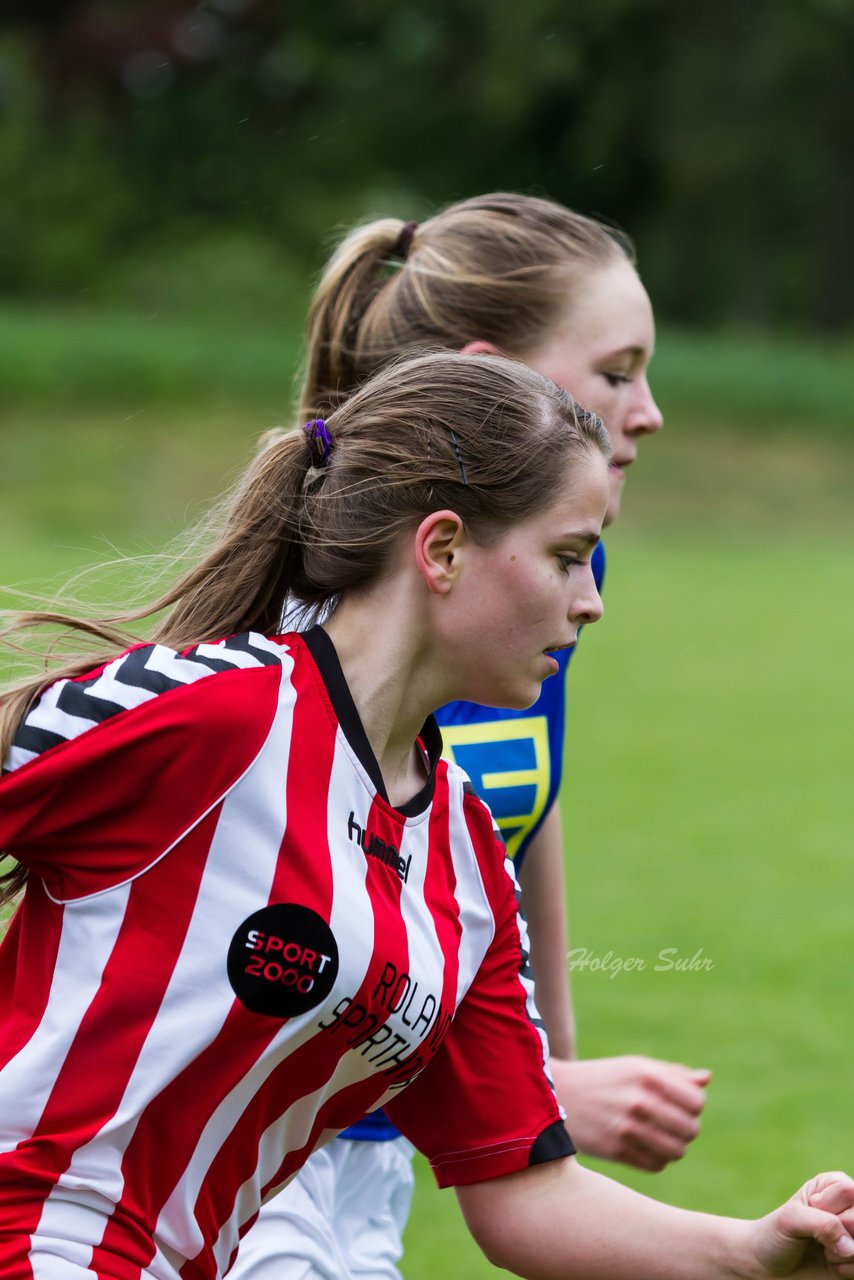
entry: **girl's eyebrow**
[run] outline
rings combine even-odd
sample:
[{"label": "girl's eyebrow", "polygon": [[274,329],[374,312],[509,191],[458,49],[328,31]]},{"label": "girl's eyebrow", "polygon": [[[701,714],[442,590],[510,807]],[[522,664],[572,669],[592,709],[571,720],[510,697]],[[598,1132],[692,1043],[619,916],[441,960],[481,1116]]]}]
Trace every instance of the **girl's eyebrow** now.
[{"label": "girl's eyebrow", "polygon": [[568,542],[572,541],[581,542],[594,549],[600,540],[600,535],[592,531],[582,530],[584,531],[568,531],[559,536],[558,540],[562,542]]},{"label": "girl's eyebrow", "polygon": [[648,351],[645,347],[636,345],[628,345],[607,352],[602,359],[609,359],[625,355],[635,358],[644,358],[652,356],[652,351]]}]

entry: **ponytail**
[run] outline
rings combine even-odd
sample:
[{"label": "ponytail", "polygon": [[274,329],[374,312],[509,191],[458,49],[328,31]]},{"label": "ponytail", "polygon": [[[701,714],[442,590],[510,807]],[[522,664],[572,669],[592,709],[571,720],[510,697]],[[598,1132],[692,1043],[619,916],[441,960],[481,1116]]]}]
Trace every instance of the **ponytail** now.
[{"label": "ponytail", "polygon": [[[356,362],[359,329],[363,316],[376,296],[389,280],[395,258],[401,249],[408,251],[409,246],[401,244],[401,236],[414,225],[387,217],[355,229],[338,247],[324,272],[309,309],[306,325],[306,360],[304,374],[304,390],[298,412],[301,419],[332,412],[350,393],[360,378]],[[309,388],[322,390],[322,394],[308,393]],[[385,358],[390,358],[397,353],[392,347]]]}]

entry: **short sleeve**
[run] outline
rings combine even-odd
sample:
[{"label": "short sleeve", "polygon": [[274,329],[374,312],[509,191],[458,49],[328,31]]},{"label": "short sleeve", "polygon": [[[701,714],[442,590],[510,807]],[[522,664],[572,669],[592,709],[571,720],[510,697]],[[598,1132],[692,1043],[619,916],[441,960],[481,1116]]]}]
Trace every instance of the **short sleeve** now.
[{"label": "short sleeve", "polygon": [[[496,850],[484,877],[486,890],[495,904],[496,930],[491,944],[473,982],[460,1005],[444,1043],[436,1057],[403,1093],[385,1107],[390,1118],[430,1161],[439,1186],[462,1185],[485,1180],[575,1153],[547,1073],[547,1040],[534,1004],[525,926],[518,902],[518,889],[509,860]],[[473,795],[465,801],[476,822],[491,830],[490,813]]]}]

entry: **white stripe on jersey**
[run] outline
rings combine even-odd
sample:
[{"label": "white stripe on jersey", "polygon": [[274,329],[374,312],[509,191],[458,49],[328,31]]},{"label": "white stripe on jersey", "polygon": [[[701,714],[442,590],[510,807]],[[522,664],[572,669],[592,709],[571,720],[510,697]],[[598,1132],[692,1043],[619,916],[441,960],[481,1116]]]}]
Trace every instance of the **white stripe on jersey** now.
[{"label": "white stripe on jersey", "polygon": [[[465,817],[463,804],[464,784],[468,779],[456,765],[448,764],[448,776],[451,848],[457,851],[454,862],[457,879],[457,900],[463,904],[460,917],[463,941],[459,956],[459,968],[456,1001],[460,1003],[472,982],[495,933],[495,923]],[[484,914],[490,923],[487,935],[477,926]],[[478,938],[479,946],[475,949],[469,942],[473,935]],[[460,855],[459,850],[465,850],[468,856],[463,859]]]},{"label": "white stripe on jersey", "polygon": [[71,714],[59,708],[58,701],[69,681],[62,681],[50,687],[27,715],[25,723],[32,728],[43,729],[67,739],[71,739],[85,732],[96,724],[97,720]]},{"label": "white stripe on jersey", "polygon": [[[220,662],[225,661],[231,664],[237,669],[248,669],[259,665],[259,660],[256,654],[234,647],[230,648],[227,639],[212,643],[202,643],[195,647],[194,652],[203,661],[207,658]],[[280,658],[288,651],[285,645],[273,645],[264,637],[256,633],[249,633],[253,648],[266,649]]]},{"label": "white stripe on jersey", "polygon": [[[429,812],[409,821],[406,829],[407,841],[406,848],[400,851],[407,857],[412,854],[406,891],[401,895],[401,914],[406,928],[409,950],[409,974],[435,974],[437,1000],[443,989],[445,960],[433,917],[426,904],[425,887],[428,872],[430,817]],[[474,934],[462,942],[463,949],[469,943],[476,945],[477,940]],[[459,1001],[459,988],[454,995],[454,1012]],[[454,870],[459,882],[460,868],[454,860]],[[395,1091],[390,1096],[397,1096]]]},{"label": "white stripe on jersey", "polygon": [[260,1190],[267,1183],[275,1170],[280,1165],[285,1144],[292,1149],[299,1149],[308,1141],[317,1112],[334,1089],[334,1075],[328,1085],[304,1096],[262,1134],[260,1156],[267,1152],[276,1153],[276,1159],[267,1175],[261,1172],[260,1163],[254,1174],[241,1186],[235,1198],[233,1216],[223,1224],[213,1250],[219,1271],[223,1272],[238,1244],[240,1227],[257,1213]]},{"label": "white stripe on jersey", "polygon": [[21,767],[37,757],[39,753],[22,747],[13,745],[10,749],[3,767],[4,772],[11,772]]},{"label": "white stripe on jersey", "polygon": [[63,913],[60,938],[47,1005],[40,1021],[32,1036],[0,1073],[0,1110],[6,1131],[15,1141],[5,1143],[4,1149],[12,1150],[15,1144],[29,1138],[37,1126],[85,1014],[100,989],[105,968],[122,925],[129,892],[126,886],[83,913],[67,907]]},{"label": "white stripe on jersey", "polygon": [[[215,668],[208,666],[194,656],[185,657],[162,646],[154,646],[145,663],[145,669],[154,674],[162,675],[168,679],[188,685],[215,673]],[[221,656],[223,660],[231,661],[231,655],[224,652]],[[259,661],[255,659],[247,665],[257,666]]]},{"label": "white stripe on jersey", "polygon": [[98,1280],[97,1274],[91,1270],[92,1247],[79,1238],[86,1233],[81,1228],[84,1222],[96,1233],[111,1207],[88,1188],[71,1187],[65,1195],[55,1194],[44,1210],[38,1234],[29,1255],[34,1280],[69,1280],[68,1265],[73,1264],[81,1270],[74,1270],[74,1280],[84,1280],[88,1277]]},{"label": "white stripe on jersey", "polygon": [[[367,888],[368,860],[354,844],[358,857],[337,859],[333,863],[332,899],[329,920],[332,935],[337,938],[348,937],[347,954],[340,956],[339,984],[345,980],[354,994],[363,982],[373,955],[375,940],[366,933],[352,931],[352,919],[370,917],[371,903]],[[369,813],[375,792],[360,768],[358,778],[354,777],[350,747],[339,728],[336,735],[327,799],[326,831],[330,851],[340,847],[342,830],[352,810],[361,827]]]},{"label": "white stripe on jersey", "polygon": [[[71,683],[76,684],[81,694],[86,698],[99,699],[115,704],[126,710],[131,710],[160,695],[158,691],[143,684],[131,684],[118,677],[126,665],[127,654],[108,664],[100,675],[90,685],[79,682],[61,682],[62,686]],[[167,670],[163,655],[177,656],[155,645],[142,668],[147,672],[166,675],[181,681],[181,675]],[[193,679],[201,678],[213,673],[210,669],[200,664],[193,664],[196,672]],[[190,683],[191,679],[186,677],[182,683]],[[61,732],[51,725],[55,732]]]},{"label": "white stripe on jersey", "polygon": [[[504,860],[504,870],[512,885],[517,907],[516,917],[521,946],[522,962],[517,976],[524,992],[527,1016],[538,1035],[542,1048],[544,1073],[553,1087],[548,1069],[549,1049],[543,1022],[535,1003],[533,977],[529,962],[530,948],[526,921],[521,908],[521,891],[512,859],[508,855]],[[479,888],[481,898],[487,905],[487,897],[471,842],[468,837],[468,847],[472,849],[471,866],[476,876],[459,886],[458,895],[469,903],[474,900],[475,888]],[[451,814],[457,818],[460,830],[455,830],[452,839],[452,847],[458,849],[463,839],[463,829],[468,834],[462,815],[462,798],[455,796],[451,803]],[[470,967],[463,973],[463,955],[479,964],[482,957],[473,956],[464,948],[460,954],[460,984],[466,983],[465,990],[473,976]],[[461,785],[469,779],[452,763],[449,767],[449,786]],[[497,843],[502,847],[504,842],[499,830],[493,819],[493,828]],[[471,924],[467,922],[466,933],[470,930]],[[458,995],[458,1000],[462,998],[463,990]]]}]

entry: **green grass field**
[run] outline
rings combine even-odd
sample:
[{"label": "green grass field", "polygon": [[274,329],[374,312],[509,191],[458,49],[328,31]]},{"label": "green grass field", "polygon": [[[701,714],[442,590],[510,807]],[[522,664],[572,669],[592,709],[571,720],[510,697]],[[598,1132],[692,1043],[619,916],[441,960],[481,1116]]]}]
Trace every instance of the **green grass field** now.
[{"label": "green grass field", "polygon": [[[846,426],[854,397],[836,356],[820,356],[797,376],[817,388],[828,374],[824,404],[811,413],[791,397],[791,349],[764,342],[748,357],[740,347],[675,334],[668,355],[661,339],[661,397],[669,418],[666,433],[646,446],[627,484],[624,519],[609,537],[605,620],[585,636],[572,672],[567,783],[563,797],[573,944],[595,957],[644,960],[640,973],[575,972],[574,985],[584,1055],[644,1052],[714,1068],[703,1133],[682,1164],[656,1177],[625,1174],[630,1184],[677,1203],[736,1215],[760,1213],[818,1169],[850,1165],[854,1108],[849,1087],[852,1046],[850,873],[854,702],[850,650],[854,626],[854,531],[850,520],[854,441]],[[124,396],[108,370],[97,370],[97,325],[63,395],[20,377],[0,427],[0,581],[30,589],[98,557],[159,547],[237,470],[255,435],[285,417],[295,343],[282,343],[288,359],[256,380],[220,368],[229,342],[212,337],[190,393],[136,371]],[[452,1193],[437,1193],[422,1164],[408,1243],[408,1280],[473,1280],[493,1273],[465,1236]],[[21,362],[35,365],[38,342],[56,351],[26,315],[21,323]],[[150,336],[149,367],[176,361],[173,330],[160,344]],[[270,361],[277,349],[269,330],[255,337]],[[707,390],[727,382],[730,412]],[[662,969],[661,950],[694,968]],[[775,367],[782,393],[773,412]],[[701,391],[691,403],[692,368]],[[249,361],[249,335],[237,354]],[[740,368],[745,386],[728,386]]]}]

